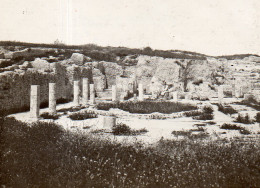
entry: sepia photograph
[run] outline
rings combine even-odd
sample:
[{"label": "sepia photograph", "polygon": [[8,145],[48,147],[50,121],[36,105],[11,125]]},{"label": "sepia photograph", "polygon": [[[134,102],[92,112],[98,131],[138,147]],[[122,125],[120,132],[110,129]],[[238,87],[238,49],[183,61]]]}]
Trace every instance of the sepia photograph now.
[{"label": "sepia photograph", "polygon": [[0,0],[0,188],[169,188],[260,188],[260,0],[131,0]]}]

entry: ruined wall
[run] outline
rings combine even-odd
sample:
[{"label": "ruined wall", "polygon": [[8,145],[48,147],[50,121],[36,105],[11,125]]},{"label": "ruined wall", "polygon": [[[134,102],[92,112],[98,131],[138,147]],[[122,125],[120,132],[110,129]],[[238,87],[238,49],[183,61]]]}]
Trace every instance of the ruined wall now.
[{"label": "ruined wall", "polygon": [[69,66],[63,65],[60,63],[52,63],[46,64],[45,61],[42,65],[36,64],[38,68],[28,68],[24,70],[20,69],[16,69],[15,71],[7,71],[0,73],[0,111],[3,110],[17,109],[29,106],[30,102],[30,89],[31,85],[40,85],[40,93],[41,103],[46,103],[48,100],[49,82],[56,82],[57,94],[57,99],[72,99],[73,95],[73,80],[82,80],[82,78],[87,77],[92,83],[92,74],[91,69],[87,67]]}]

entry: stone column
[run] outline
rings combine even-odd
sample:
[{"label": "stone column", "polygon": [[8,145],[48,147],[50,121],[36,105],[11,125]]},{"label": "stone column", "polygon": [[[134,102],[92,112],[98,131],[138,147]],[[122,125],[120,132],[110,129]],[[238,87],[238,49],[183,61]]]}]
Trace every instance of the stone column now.
[{"label": "stone column", "polygon": [[113,85],[112,88],[112,101],[117,101],[117,89],[116,85]]},{"label": "stone column", "polygon": [[79,81],[74,81],[74,104],[75,106],[79,106],[79,102],[80,88]]},{"label": "stone column", "polygon": [[143,90],[143,84],[140,83],[138,88],[139,92],[139,101],[143,101],[144,100],[144,96],[142,95],[144,95]]},{"label": "stone column", "polygon": [[82,104],[85,105],[88,103],[89,97],[89,82],[88,78],[83,78],[82,95],[83,99]]},{"label": "stone column", "polygon": [[30,117],[33,118],[37,119],[39,118],[40,102],[40,86],[38,85],[31,85],[31,89],[30,104]]},{"label": "stone column", "polygon": [[178,101],[178,93],[179,92],[175,91],[171,94],[173,94],[173,101],[176,102]]},{"label": "stone column", "polygon": [[94,84],[90,84],[90,103],[93,104],[95,103],[95,91]]},{"label": "stone column", "polygon": [[49,83],[49,113],[54,114],[56,114],[56,83]]},{"label": "stone column", "polygon": [[224,91],[223,86],[224,85],[220,85],[218,88],[218,97],[219,103],[222,103],[224,96],[223,89]]}]

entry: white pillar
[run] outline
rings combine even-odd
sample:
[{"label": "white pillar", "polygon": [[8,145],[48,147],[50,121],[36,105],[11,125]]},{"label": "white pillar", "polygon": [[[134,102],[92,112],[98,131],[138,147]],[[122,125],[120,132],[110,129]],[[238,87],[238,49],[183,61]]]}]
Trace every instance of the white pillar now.
[{"label": "white pillar", "polygon": [[116,85],[112,85],[112,101],[117,101],[117,89]]},{"label": "white pillar", "polygon": [[94,84],[90,84],[90,103],[93,104],[95,103],[95,91]]},{"label": "white pillar", "polygon": [[179,92],[175,91],[171,94],[173,94],[173,101],[176,102],[178,101],[178,93]]},{"label": "white pillar", "polygon": [[144,95],[143,90],[143,84],[140,83],[138,88],[139,92],[139,101],[143,101],[144,100],[144,96],[142,95]]},{"label": "white pillar", "polygon": [[30,104],[30,117],[33,118],[34,118],[38,119],[39,117],[40,101],[40,86],[38,85],[31,85],[31,89]]},{"label": "white pillar", "polygon": [[49,83],[49,113],[54,114],[56,114],[56,83]]},{"label": "white pillar", "polygon": [[79,106],[79,100],[80,90],[79,81],[74,81],[74,104],[75,106]]},{"label": "white pillar", "polygon": [[88,78],[83,78],[82,94],[83,102],[82,100],[83,105],[86,105],[88,103],[89,97],[89,82]]}]

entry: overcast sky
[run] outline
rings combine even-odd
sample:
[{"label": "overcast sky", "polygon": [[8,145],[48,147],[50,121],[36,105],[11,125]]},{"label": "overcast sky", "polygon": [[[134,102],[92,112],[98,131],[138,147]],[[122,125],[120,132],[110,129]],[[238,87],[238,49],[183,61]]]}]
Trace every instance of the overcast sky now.
[{"label": "overcast sky", "polygon": [[93,43],[104,46],[123,46],[137,48],[149,46],[155,49],[175,49],[200,52],[210,55],[218,55],[244,53],[256,53],[260,55],[260,0],[0,0],[0,40],[11,40],[44,43],[53,43],[57,38],[67,44],[82,44]]}]

